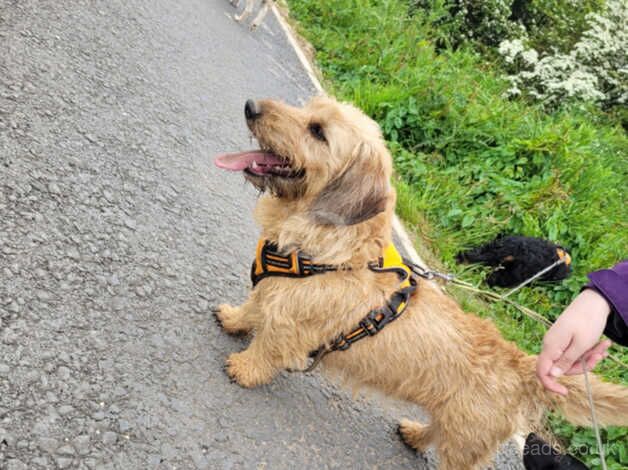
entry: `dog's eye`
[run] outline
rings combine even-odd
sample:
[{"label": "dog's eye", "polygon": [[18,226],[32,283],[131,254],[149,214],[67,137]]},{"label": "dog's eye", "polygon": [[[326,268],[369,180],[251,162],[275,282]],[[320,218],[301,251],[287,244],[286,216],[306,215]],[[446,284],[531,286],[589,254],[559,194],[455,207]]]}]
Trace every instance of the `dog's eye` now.
[{"label": "dog's eye", "polygon": [[326,142],[326,138],[322,127],[319,123],[310,123],[308,127],[310,133],[318,140],[323,141],[321,142]]}]

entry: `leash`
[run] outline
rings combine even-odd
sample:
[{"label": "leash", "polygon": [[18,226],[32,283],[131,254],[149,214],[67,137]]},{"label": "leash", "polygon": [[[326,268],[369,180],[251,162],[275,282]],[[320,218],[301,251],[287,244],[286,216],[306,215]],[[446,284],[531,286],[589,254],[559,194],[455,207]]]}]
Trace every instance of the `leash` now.
[{"label": "leash", "polygon": [[[404,261],[412,270],[415,274],[429,280],[437,278],[462,286],[471,286],[473,285],[457,279],[454,275],[447,273],[443,273],[436,271],[430,271],[404,258]],[[538,272],[531,277],[525,280],[517,286],[505,294],[500,296],[496,294],[500,298],[505,299],[511,295],[532,282],[559,265],[566,263],[566,258],[562,258]],[[489,292],[487,291],[482,291],[478,289],[479,292]]]},{"label": "leash", "polygon": [[584,377],[585,387],[591,412],[592,425],[594,430],[600,458],[603,470],[607,470],[604,451],[599,428],[596,416],[594,404],[590,384],[588,378],[588,374],[585,360],[581,357],[581,363],[584,373],[583,372]]},{"label": "leash", "polygon": [[[561,260],[546,268],[525,281],[515,288],[504,295],[501,295],[493,291],[481,289],[470,283],[462,280],[451,274],[428,270],[404,258],[404,262],[413,270],[413,273],[426,279],[431,280],[438,278],[443,280],[447,283],[459,288],[473,292],[483,296],[492,301],[497,302],[501,301],[515,308],[528,317],[548,327],[552,326],[552,322],[537,312],[510,299],[508,297],[525,285],[529,284],[533,280],[543,275],[543,271],[550,269],[556,265],[561,264]],[[608,358],[623,369],[628,369],[628,365],[612,354],[608,354]]]},{"label": "leash", "polygon": [[[536,312],[509,299],[511,295],[561,264],[570,263],[570,257],[563,252],[559,253],[558,260],[530,277],[503,295],[479,289],[472,284],[461,280],[452,274],[429,270],[407,259],[403,258],[394,250],[402,265],[387,267],[383,257],[379,261],[379,265],[369,264],[369,269],[376,272],[396,272],[400,277],[402,288],[396,291],[386,305],[378,309],[373,310],[359,322],[359,327],[347,335],[341,334],[329,345],[322,346],[310,354],[311,362],[305,369],[287,371],[306,373],[313,371],[328,353],[347,350],[353,343],[363,338],[377,334],[386,325],[400,316],[406,308],[409,299],[417,285],[411,274],[427,280],[441,279],[447,283],[481,294],[495,301],[502,301],[515,307],[523,313],[547,326],[551,326],[551,322]],[[298,252],[294,252],[287,256],[279,253],[276,245],[264,240],[260,240],[251,272],[251,279],[254,286],[261,280],[268,276],[303,277],[339,270],[337,266],[313,264],[310,258]],[[586,392],[591,412],[591,418],[603,470],[607,470],[602,442],[598,424],[585,360],[581,358]],[[620,360],[613,358],[619,363],[623,365]]]},{"label": "leash", "polygon": [[[561,257],[559,260],[548,266],[503,295],[475,288],[472,284],[457,279],[452,275],[428,270],[404,259],[404,261],[412,270],[415,274],[427,279],[439,278],[463,288],[484,294],[496,301],[503,301],[518,308],[522,312],[535,319],[540,321],[550,327],[550,322],[539,314],[508,299],[508,297],[555,267],[566,262],[565,258]],[[583,371],[586,392],[591,413],[592,426],[594,430],[599,456],[603,470],[607,470],[602,440],[596,415],[594,403],[585,360],[581,358],[581,363]],[[612,359],[625,366],[622,362],[615,358]]]},{"label": "leash", "polygon": [[566,263],[566,258],[561,258],[555,262],[524,281],[501,297],[506,298],[532,282],[540,277],[557,266]]}]

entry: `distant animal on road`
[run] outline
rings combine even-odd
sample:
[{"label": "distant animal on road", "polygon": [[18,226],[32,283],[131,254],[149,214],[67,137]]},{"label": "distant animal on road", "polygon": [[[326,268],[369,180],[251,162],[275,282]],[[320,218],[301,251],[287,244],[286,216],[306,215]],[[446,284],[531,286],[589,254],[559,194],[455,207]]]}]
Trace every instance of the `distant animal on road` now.
[{"label": "distant animal on road", "polygon": [[[228,334],[251,334],[249,347],[227,357],[225,372],[238,385],[248,388],[270,383],[281,371],[311,369],[310,358],[351,386],[376,388],[385,394],[423,406],[431,416],[429,424],[403,419],[398,430],[406,444],[422,452],[432,445],[436,445],[441,470],[474,470],[488,463],[502,442],[519,430],[531,430],[549,409],[557,409],[570,421],[581,426],[591,424],[583,377],[563,376],[559,380],[570,392],[563,397],[546,390],[535,375],[536,359],[502,338],[492,321],[467,313],[435,283],[416,277],[392,244],[392,225],[396,196],[391,180],[393,162],[378,125],[354,106],[326,97],[315,97],[301,108],[270,100],[247,101],[244,108],[247,125],[258,142],[259,149],[218,156],[214,162],[220,168],[243,173],[246,179],[262,192],[253,214],[262,229],[250,274],[253,287],[242,306],[221,305],[215,311],[217,321]],[[598,421],[604,425],[628,425],[628,387],[601,381],[593,374],[589,375]]]},{"label": "distant animal on road", "polygon": [[487,265],[495,268],[487,278],[487,282],[490,286],[509,287],[517,286],[549,266],[561,259],[565,261],[543,275],[538,279],[548,281],[558,281],[567,278],[571,271],[571,258],[566,249],[550,241],[538,238],[521,236],[501,236],[486,244],[458,254],[456,258],[459,263],[477,263]]},{"label": "distant animal on road", "polygon": [[[260,0],[260,6],[259,10],[257,14],[251,23],[250,28],[252,31],[256,29],[260,26],[268,12],[268,11],[274,2],[274,0]],[[248,17],[252,14],[255,6],[256,0],[246,0],[246,4],[244,9],[239,15],[235,15],[234,18],[237,21],[241,23]],[[230,2],[233,6],[237,8],[240,4],[240,0],[230,0]]]}]

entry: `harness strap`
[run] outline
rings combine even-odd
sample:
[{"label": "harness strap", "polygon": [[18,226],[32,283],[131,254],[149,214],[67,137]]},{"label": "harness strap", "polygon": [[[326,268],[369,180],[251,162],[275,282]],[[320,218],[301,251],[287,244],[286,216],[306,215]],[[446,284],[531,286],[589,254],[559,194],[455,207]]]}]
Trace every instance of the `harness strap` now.
[{"label": "harness strap", "polygon": [[372,310],[359,322],[358,326],[345,335],[341,333],[329,346],[324,345],[309,354],[313,361],[303,372],[309,372],[315,368],[325,355],[335,351],[344,351],[350,348],[352,344],[364,338],[377,334],[387,325],[401,316],[406,309],[410,298],[417,288],[417,281],[412,275],[412,271],[405,263],[395,248],[391,245],[385,251],[378,264],[370,264],[368,268],[377,273],[396,273],[400,279],[401,288],[394,292],[385,306]]},{"label": "harness strap", "polygon": [[[340,334],[332,343],[328,348],[328,352],[347,350],[356,342],[368,336],[372,336],[378,333],[387,325],[398,318],[405,311],[409,298],[416,289],[417,284],[414,278],[410,278],[410,285],[395,292],[388,303],[384,306],[370,312],[358,323],[358,327],[354,329],[348,334]],[[318,354],[318,349],[314,354]]]},{"label": "harness strap", "polygon": [[277,276],[298,278],[338,270],[337,266],[312,263],[311,258],[296,250],[287,255],[284,255],[280,253],[277,245],[267,240],[260,239],[256,251],[256,257],[253,263],[251,271],[251,280],[254,287],[264,278],[272,276]]},{"label": "harness strap", "polygon": [[[400,285],[384,306],[371,310],[348,334],[341,334],[328,345],[323,345],[316,350],[310,353],[310,357],[314,358],[313,363],[302,372],[312,371],[320,361],[327,354],[334,351],[343,351],[349,349],[355,342],[378,333],[387,325],[401,316],[406,309],[410,298],[417,288],[417,282],[413,275],[413,270],[403,258],[392,244],[385,248],[382,255],[377,261],[367,264],[370,270],[377,273],[395,273],[399,277]],[[280,253],[277,244],[260,238],[256,252],[256,256],[251,269],[251,280],[254,287],[264,278],[274,276],[301,278],[317,274],[351,268],[333,265],[317,264],[312,262],[311,258],[296,250],[287,255]]]}]

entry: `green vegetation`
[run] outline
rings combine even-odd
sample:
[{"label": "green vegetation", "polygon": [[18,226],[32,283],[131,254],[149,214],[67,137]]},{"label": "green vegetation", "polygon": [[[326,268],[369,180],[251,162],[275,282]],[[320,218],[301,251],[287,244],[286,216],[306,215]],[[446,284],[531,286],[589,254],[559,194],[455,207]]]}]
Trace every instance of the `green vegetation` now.
[{"label": "green vegetation", "polygon": [[[399,213],[422,238],[422,254],[466,280],[479,283],[486,273],[482,268],[456,266],[454,256],[461,249],[484,242],[501,233],[530,235],[552,239],[569,248],[574,259],[574,274],[562,284],[546,283],[522,290],[514,299],[553,320],[579,291],[589,271],[607,267],[626,257],[628,242],[628,140],[621,126],[594,106],[572,105],[551,112],[522,100],[508,100],[504,95],[509,86],[493,55],[484,52],[488,45],[459,40],[454,47],[440,40],[451,33],[443,27],[443,6],[422,7],[398,0],[289,0],[291,15],[300,23],[300,31],[313,45],[329,91],[343,99],[354,102],[380,123],[394,156],[398,179]],[[463,292],[453,292],[467,310],[492,318],[506,337],[532,353],[538,352],[545,328],[505,305],[488,304]],[[610,469],[628,468],[627,428],[614,428],[604,432],[610,452],[606,459]],[[593,444],[591,430],[572,427],[556,417],[551,418],[552,429],[574,453],[584,444]],[[611,380],[628,384],[628,369],[607,359],[597,372]],[[612,352],[626,365],[628,352],[617,348]],[[598,465],[595,455],[579,455],[592,466]],[[539,44],[544,42],[537,27],[534,38]]]},{"label": "green vegetation", "polygon": [[586,17],[590,13],[599,11],[604,4],[604,0],[581,0],[568,2],[559,0],[408,0],[409,12],[412,16],[418,11],[432,27],[432,40],[436,39],[436,43],[456,47],[470,40],[474,41],[476,45],[489,46],[482,51],[491,53],[492,49],[505,39],[525,38],[528,44],[539,52],[567,51],[575,44],[586,27]]}]

